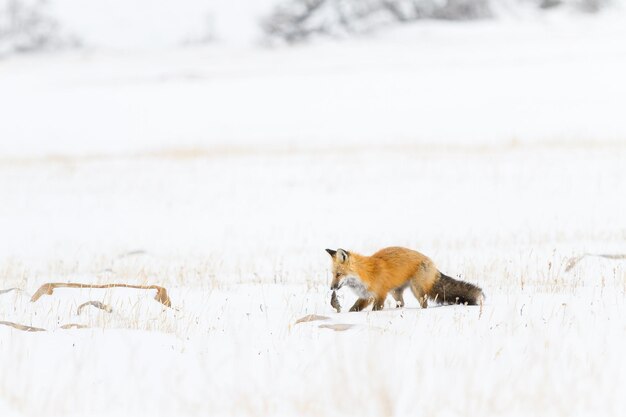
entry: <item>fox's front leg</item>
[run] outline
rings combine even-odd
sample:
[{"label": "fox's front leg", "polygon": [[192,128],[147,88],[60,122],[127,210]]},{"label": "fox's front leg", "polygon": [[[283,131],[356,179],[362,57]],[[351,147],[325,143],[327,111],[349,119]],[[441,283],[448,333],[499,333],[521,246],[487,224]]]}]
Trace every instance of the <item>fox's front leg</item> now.
[{"label": "fox's front leg", "polygon": [[387,294],[385,293],[384,295],[380,295],[375,297],[372,311],[378,311],[383,310],[384,306],[384,303],[386,299]]},{"label": "fox's front leg", "polygon": [[352,312],[358,312],[362,310],[368,306],[371,302],[371,298],[366,299],[362,298],[359,298],[350,309],[349,311]]}]

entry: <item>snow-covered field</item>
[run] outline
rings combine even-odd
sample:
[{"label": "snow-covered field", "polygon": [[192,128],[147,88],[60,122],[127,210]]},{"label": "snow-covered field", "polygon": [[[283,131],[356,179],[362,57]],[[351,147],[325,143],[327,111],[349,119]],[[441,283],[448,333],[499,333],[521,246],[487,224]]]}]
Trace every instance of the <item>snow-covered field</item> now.
[{"label": "snow-covered field", "polygon": [[[122,415],[369,415],[373,416],[542,415],[619,415],[626,384],[626,260],[586,256],[568,269],[570,258],[587,253],[626,255],[626,44],[622,13],[591,17],[548,18],[533,22],[425,23],[366,38],[274,49],[219,44],[185,49],[126,51],[112,49],[17,57],[0,62],[0,320],[47,330],[29,333],[0,324],[0,412],[1,416]],[[335,313],[329,304],[330,260],[324,249],[341,247],[366,254],[388,245],[408,246],[429,255],[443,272],[479,284],[488,296],[485,307],[449,306],[422,310],[407,292],[407,308],[394,309],[390,300],[383,312]],[[50,282],[157,284],[166,288],[173,303],[169,309],[154,300],[155,290],[117,289],[59,289],[30,303],[39,285]],[[92,307],[76,308],[86,301],[100,301],[112,307],[111,313]],[[356,297],[341,289],[340,302],[347,308]],[[295,324],[309,313],[329,319]],[[71,323],[85,328],[62,329]]]}]

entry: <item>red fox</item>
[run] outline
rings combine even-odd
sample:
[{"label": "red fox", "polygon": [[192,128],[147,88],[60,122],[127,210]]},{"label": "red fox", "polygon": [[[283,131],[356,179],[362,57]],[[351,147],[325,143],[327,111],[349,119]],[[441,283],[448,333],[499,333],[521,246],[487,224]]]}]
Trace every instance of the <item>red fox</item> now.
[{"label": "red fox", "polygon": [[359,298],[349,311],[360,311],[367,307],[373,300],[373,310],[381,310],[389,291],[395,300],[397,307],[404,307],[403,292],[408,286],[419,302],[422,308],[426,308],[428,298],[440,304],[453,304],[457,303],[475,305],[483,304],[485,297],[482,289],[472,284],[454,279],[439,272],[431,259],[416,251],[400,247],[391,247],[380,250],[371,256],[364,256],[341,249],[334,250],[326,249],[332,258],[333,274],[331,289],[336,290],[346,285],[352,288]]}]

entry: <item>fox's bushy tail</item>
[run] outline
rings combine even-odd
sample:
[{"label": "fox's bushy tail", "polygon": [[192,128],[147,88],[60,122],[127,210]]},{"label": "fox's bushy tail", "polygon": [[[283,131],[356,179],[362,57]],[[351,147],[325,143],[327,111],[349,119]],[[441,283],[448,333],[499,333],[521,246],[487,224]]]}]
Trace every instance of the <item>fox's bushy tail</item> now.
[{"label": "fox's bushy tail", "polygon": [[440,275],[434,284],[428,296],[433,300],[440,304],[457,304],[480,305],[484,302],[485,296],[481,288],[473,284],[452,278],[440,272]]}]

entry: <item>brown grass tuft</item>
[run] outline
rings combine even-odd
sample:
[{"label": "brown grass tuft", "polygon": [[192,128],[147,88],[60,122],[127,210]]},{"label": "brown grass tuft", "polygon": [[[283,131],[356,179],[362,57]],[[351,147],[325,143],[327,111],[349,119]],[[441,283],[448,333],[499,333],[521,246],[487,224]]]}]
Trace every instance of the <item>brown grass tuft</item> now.
[{"label": "brown grass tuft", "polygon": [[94,288],[98,289],[119,288],[124,288],[145,289],[145,290],[154,289],[158,291],[154,299],[167,307],[171,307],[171,301],[167,293],[167,290],[163,287],[155,285],[134,285],[121,283],[105,284],[91,284],[69,283],[46,283],[41,286],[31,298],[31,302],[35,302],[43,295],[52,295],[55,288]]},{"label": "brown grass tuft", "polygon": [[3,325],[15,328],[16,329],[28,332],[35,332],[46,331],[45,329],[29,326],[23,325],[16,323],[5,321],[0,321],[0,325]]}]

